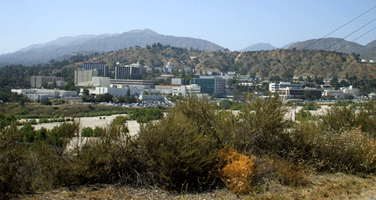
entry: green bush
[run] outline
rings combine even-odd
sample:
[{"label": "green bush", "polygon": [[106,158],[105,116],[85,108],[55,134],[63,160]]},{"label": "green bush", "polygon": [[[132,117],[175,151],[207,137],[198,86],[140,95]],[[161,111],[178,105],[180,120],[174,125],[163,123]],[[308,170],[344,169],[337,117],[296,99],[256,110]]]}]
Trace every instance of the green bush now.
[{"label": "green bush", "polygon": [[148,123],[142,126],[136,142],[142,149],[145,158],[148,162],[157,184],[161,187],[180,192],[182,189],[193,190],[197,190],[206,188],[213,184],[218,176],[213,175],[218,172],[219,162],[216,158],[220,150],[226,145],[226,141],[222,136],[227,135],[215,110],[213,105],[209,104],[205,101],[193,98],[188,98],[187,100],[180,102],[164,117],[160,121],[153,123]]},{"label": "green bush", "polygon": [[50,120],[46,118],[43,118],[39,119],[39,122],[40,124],[45,123],[50,123]]},{"label": "green bush", "polygon": [[361,172],[365,173],[376,172],[376,160],[375,156],[376,152],[375,144],[376,144],[375,140],[370,138],[368,134],[361,132],[361,128],[349,130],[341,132],[334,132],[322,129],[314,122],[303,121],[303,122],[297,125],[296,130],[291,134],[294,142],[294,151],[290,151],[290,155],[292,155],[295,160],[309,164],[319,171],[355,173]]},{"label": "green bush", "polygon": [[132,114],[130,117],[131,119],[136,120],[137,120],[138,123],[146,123],[152,120],[156,120],[161,119],[161,118],[163,115],[163,113],[161,109],[159,108],[143,108],[141,109],[137,109],[133,110]]},{"label": "green bush", "polygon": [[320,123],[320,127],[327,130],[335,132],[340,132],[352,130],[354,128],[361,127],[362,131],[371,134],[374,138],[376,135],[376,106],[375,102],[371,102],[365,105],[358,108],[353,104],[349,105],[343,102],[338,105],[333,105],[322,118],[322,122]]},{"label": "green bush", "polygon": [[100,127],[96,126],[93,132],[94,137],[98,137],[103,136],[106,134],[106,130],[102,127]]},{"label": "green bush", "polygon": [[308,110],[316,110],[321,107],[316,103],[312,102],[307,102],[303,107],[303,109]]},{"label": "green bush", "polygon": [[[16,123],[12,122],[9,125],[3,128],[0,134],[0,164],[0,199],[7,198],[9,194],[20,193],[28,193],[40,190],[56,188],[58,186],[69,185],[74,184],[77,176],[73,161],[62,156],[67,143],[76,132],[78,124],[74,124],[64,125],[57,127],[50,131],[43,128],[37,131],[29,124],[25,124],[19,131]],[[1,124],[6,123],[6,117],[4,117]]]},{"label": "green bush", "polygon": [[112,123],[120,125],[123,124],[125,124],[128,119],[128,117],[124,116],[117,116],[113,121]]},{"label": "green bush", "polygon": [[93,132],[94,132],[92,128],[90,127],[86,127],[82,129],[81,134],[82,137],[92,137],[93,136]]},{"label": "green bush", "polygon": [[241,151],[245,150],[247,151],[251,150],[257,154],[265,154],[271,152],[276,152],[274,153],[282,152],[291,146],[291,141],[286,131],[292,127],[292,121],[284,119],[287,112],[287,109],[283,106],[281,101],[278,96],[274,97],[269,96],[269,98],[265,99],[257,98],[259,97],[247,96],[244,108],[240,111],[237,119],[238,121],[238,127],[235,131],[235,148]]},{"label": "green bush", "polygon": [[27,109],[23,109],[19,111],[18,110],[17,115],[25,115],[29,114],[29,111]]},{"label": "green bush", "polygon": [[310,111],[306,111],[305,109],[301,109],[300,111],[296,113],[296,120],[300,121],[304,120],[308,120],[311,119],[312,115],[311,115]]}]

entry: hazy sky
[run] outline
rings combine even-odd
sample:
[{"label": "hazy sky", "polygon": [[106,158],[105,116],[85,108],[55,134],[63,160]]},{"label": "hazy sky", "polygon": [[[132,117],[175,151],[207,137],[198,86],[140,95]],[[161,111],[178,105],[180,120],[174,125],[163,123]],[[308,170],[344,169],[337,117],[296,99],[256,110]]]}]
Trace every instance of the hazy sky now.
[{"label": "hazy sky", "polygon": [[[123,33],[131,30],[148,28],[160,34],[198,38],[208,40],[231,50],[239,50],[254,44],[262,42],[269,43],[274,46],[281,47],[289,43],[322,37],[349,21],[370,9],[376,6],[376,0],[238,0],[130,0],[100,0],[96,1],[76,0],[0,0],[0,53],[9,53],[34,44],[49,42],[63,36],[75,36],[86,34]],[[328,37],[341,37],[342,38],[376,18],[376,8]],[[369,30],[376,27],[376,21],[374,21],[345,40],[352,41]],[[364,45],[376,39],[376,29],[360,39],[354,41]]]}]

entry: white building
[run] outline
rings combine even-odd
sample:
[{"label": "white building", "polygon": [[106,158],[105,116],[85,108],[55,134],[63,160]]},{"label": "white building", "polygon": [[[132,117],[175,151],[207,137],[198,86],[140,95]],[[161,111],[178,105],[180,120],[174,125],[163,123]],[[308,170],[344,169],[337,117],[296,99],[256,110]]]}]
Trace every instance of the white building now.
[{"label": "white building", "polygon": [[94,76],[96,77],[92,77],[92,83],[91,85],[95,87],[110,87],[110,78],[108,77],[100,77]]},{"label": "white building", "polygon": [[201,88],[199,85],[195,84],[190,84],[192,85],[157,85],[155,88],[154,93],[158,93],[166,95],[183,96],[183,97],[196,96],[200,94],[201,94]]},{"label": "white building", "polygon": [[183,78],[172,78],[171,80],[171,84],[176,85],[185,85],[185,79]]},{"label": "white building", "polygon": [[349,88],[342,87],[338,90],[324,90],[323,92],[323,96],[334,96],[336,98],[344,98],[346,96],[359,96],[360,94],[360,93],[359,89],[353,88],[352,86],[348,87]]},{"label": "white building", "polygon": [[282,82],[278,84],[274,83],[269,83],[269,91],[273,93],[274,93],[279,90],[282,89],[289,88],[296,89],[300,89],[302,85],[300,84],[292,84],[288,82]]},{"label": "white building", "polygon": [[146,91],[149,91],[143,86],[130,86],[128,87],[96,87],[95,90],[90,90],[90,94],[98,95],[99,94],[104,94],[108,93],[112,95],[113,97],[117,97],[121,96],[125,97],[127,94],[129,89],[130,96],[138,96],[142,94]]},{"label": "white building", "polygon": [[78,94],[78,92],[76,91],[58,90],[44,89],[12,89],[11,92],[17,93],[17,94],[25,96],[32,100],[46,100],[49,98],[65,98],[76,97]]},{"label": "white building", "polygon": [[92,77],[94,76],[98,76],[98,71],[95,69],[87,70],[81,69],[83,68],[79,68],[75,71],[74,78],[74,83],[75,85],[80,87],[91,86],[92,84]]},{"label": "white building", "polygon": [[173,64],[170,62],[168,62],[166,66],[163,70],[163,71],[168,73],[172,73],[173,68]]}]

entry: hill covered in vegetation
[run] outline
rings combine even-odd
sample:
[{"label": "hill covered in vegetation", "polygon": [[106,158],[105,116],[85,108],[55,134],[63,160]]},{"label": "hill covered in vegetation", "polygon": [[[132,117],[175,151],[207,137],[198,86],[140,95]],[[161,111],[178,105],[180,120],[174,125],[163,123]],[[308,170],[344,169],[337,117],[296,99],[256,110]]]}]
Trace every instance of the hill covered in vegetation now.
[{"label": "hill covered in vegetation", "polygon": [[88,62],[102,62],[114,67],[118,61],[120,65],[138,62],[142,64],[154,67],[163,67],[169,62],[173,63],[176,69],[187,67],[200,71],[205,75],[205,71],[216,71],[220,72],[237,71],[244,75],[249,74],[260,75],[261,77],[276,76],[291,78],[295,76],[335,77],[344,78],[353,76],[370,79],[376,77],[376,64],[364,63],[359,63],[359,55],[355,54],[350,55],[342,53],[319,50],[309,50],[281,49],[265,51],[232,52],[224,51],[202,51],[194,49],[179,48],[160,45],[156,45],[145,48],[133,48],[110,52],[88,60]]}]

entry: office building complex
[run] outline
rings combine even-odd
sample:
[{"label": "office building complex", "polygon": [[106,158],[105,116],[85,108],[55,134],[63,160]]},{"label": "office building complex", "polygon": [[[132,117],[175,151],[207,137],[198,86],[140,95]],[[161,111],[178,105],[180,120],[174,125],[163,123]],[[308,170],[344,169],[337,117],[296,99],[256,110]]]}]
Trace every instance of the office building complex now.
[{"label": "office building complex", "polygon": [[226,81],[220,77],[208,76],[200,76],[199,78],[195,78],[191,80],[191,84],[196,84],[200,86],[201,88],[202,93],[205,93],[214,96],[223,96],[225,93],[225,85]]},{"label": "office building complex", "polygon": [[138,63],[134,63],[134,64],[122,66],[119,66],[115,67],[115,79],[142,79],[142,74],[143,76],[146,72],[146,69],[142,65]]},{"label": "office building complex", "polygon": [[82,64],[81,67],[82,68],[85,70],[92,70],[96,69],[98,71],[98,75],[96,76],[102,76],[107,77],[109,74],[109,66],[105,64],[95,63],[84,63],[86,64]]},{"label": "office building complex", "polygon": [[74,84],[77,86],[83,86],[81,87],[87,86],[91,86],[92,84],[92,77],[97,76],[98,76],[98,72],[97,69],[86,70],[81,68],[79,68],[75,71],[74,78]]},{"label": "office building complex", "polygon": [[149,89],[154,89],[155,87],[155,80],[143,80],[125,79],[110,79],[110,84],[115,87],[121,87],[138,86],[144,86]]},{"label": "office building complex", "polygon": [[280,83],[270,83],[269,86],[269,91],[273,93],[275,93],[275,92],[280,90],[283,89],[288,88],[299,89],[303,86],[300,84],[292,84],[288,82],[282,82]]},{"label": "office building complex", "polygon": [[31,87],[34,88],[41,88],[43,84],[44,83],[51,84],[55,82],[56,83],[60,82],[64,82],[64,78],[63,77],[47,76],[31,76]]}]

